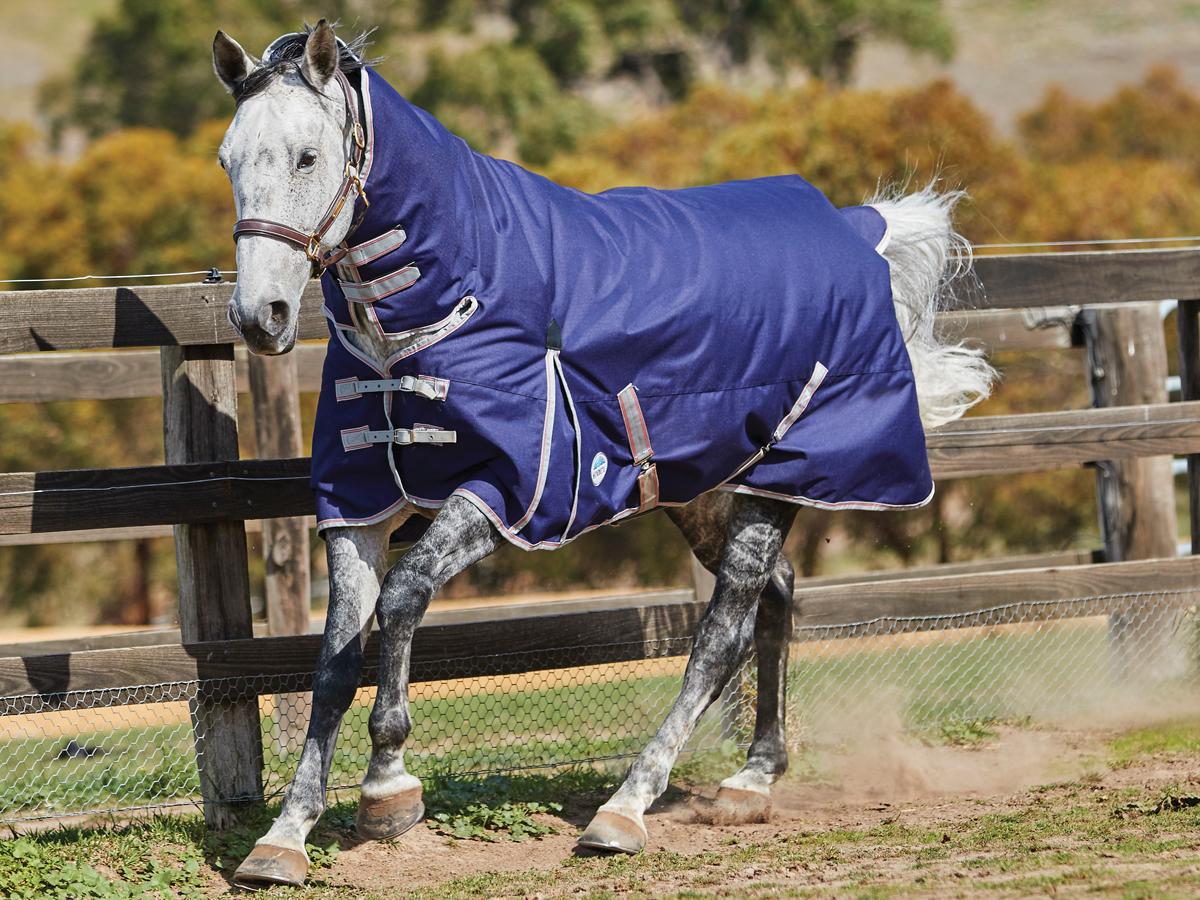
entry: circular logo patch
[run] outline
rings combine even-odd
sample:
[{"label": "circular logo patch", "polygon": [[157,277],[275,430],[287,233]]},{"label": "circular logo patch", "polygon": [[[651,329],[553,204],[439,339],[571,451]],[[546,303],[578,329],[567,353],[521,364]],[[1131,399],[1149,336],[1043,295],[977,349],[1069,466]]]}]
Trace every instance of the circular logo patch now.
[{"label": "circular logo patch", "polygon": [[604,453],[598,452],[593,458],[591,465],[591,479],[594,486],[599,486],[606,476],[608,465],[608,460]]}]

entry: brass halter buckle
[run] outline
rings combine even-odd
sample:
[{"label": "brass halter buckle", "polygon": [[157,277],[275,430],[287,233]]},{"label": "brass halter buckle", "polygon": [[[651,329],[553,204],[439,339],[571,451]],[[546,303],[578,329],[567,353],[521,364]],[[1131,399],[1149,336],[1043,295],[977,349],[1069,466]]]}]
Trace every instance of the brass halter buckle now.
[{"label": "brass halter buckle", "polygon": [[308,259],[313,262],[319,264],[321,255],[321,242],[320,238],[316,233],[309,236],[308,241],[305,247],[305,253]]}]

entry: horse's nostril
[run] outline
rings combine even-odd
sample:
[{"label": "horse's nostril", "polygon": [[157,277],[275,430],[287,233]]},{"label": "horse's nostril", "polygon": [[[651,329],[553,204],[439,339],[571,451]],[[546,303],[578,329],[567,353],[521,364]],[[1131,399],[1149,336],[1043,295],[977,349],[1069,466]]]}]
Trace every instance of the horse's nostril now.
[{"label": "horse's nostril", "polygon": [[275,301],[270,304],[270,317],[271,331],[276,332],[280,331],[287,325],[289,310],[287,303],[282,301]]}]

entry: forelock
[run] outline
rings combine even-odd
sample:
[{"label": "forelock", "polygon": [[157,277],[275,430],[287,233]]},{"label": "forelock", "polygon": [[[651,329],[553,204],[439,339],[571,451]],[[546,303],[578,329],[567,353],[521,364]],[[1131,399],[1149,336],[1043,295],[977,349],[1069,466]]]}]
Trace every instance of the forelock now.
[{"label": "forelock", "polygon": [[[251,97],[262,93],[281,76],[290,71],[296,72],[301,82],[315,92],[318,92],[301,74],[300,66],[308,36],[314,28],[306,23],[302,31],[285,37],[277,42],[272,51],[270,58],[266,59],[235,87],[233,96],[238,106]],[[356,74],[365,66],[374,64],[377,60],[364,58],[364,53],[374,29],[368,29],[349,41],[338,41],[339,57],[338,67],[346,75]]]}]

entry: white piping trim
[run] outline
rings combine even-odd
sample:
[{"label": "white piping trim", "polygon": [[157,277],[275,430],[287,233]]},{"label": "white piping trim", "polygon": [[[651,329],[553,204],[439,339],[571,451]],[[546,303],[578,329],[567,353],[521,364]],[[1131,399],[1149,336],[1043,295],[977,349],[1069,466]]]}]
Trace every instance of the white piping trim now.
[{"label": "white piping trim", "polygon": [[779,443],[807,408],[816,390],[820,387],[828,373],[828,369],[819,360],[815,365],[812,375],[787,415],[777,426],[773,433],[773,443]]},{"label": "white piping trim", "polygon": [[[879,255],[883,256],[890,243],[892,235],[891,226],[887,219],[876,209],[875,211],[881,215],[885,223],[885,230],[879,241],[875,246],[875,250]],[[870,208],[875,209],[875,207]]]},{"label": "white piping trim", "polygon": [[[346,350],[374,371],[385,377],[390,376],[390,370],[396,363],[437,343],[455,332],[479,310],[479,302],[473,295],[465,296],[450,314],[440,321],[432,325],[392,335],[385,335],[389,340],[402,341],[419,334],[425,335],[402,350],[391,355],[380,365],[375,359],[361,352],[343,336],[343,332],[359,333],[357,327],[344,325],[337,321],[327,304],[323,304],[322,311],[332,324],[341,343]],[[465,301],[470,303],[465,311],[459,312]],[[369,304],[366,309],[371,310]]]},{"label": "white piping trim", "polygon": [[[389,333],[384,329],[377,316],[374,305],[370,304],[358,304],[359,308],[366,312],[367,317],[375,326],[377,336],[383,339],[396,342],[406,340],[412,335],[425,329],[437,327],[443,323],[449,322],[453,317],[459,315],[458,308],[466,301],[470,301],[470,308],[463,314],[465,321],[478,310],[480,303],[474,295],[466,295],[459,302],[454,311],[433,326],[427,326],[423,329],[412,329],[406,332]],[[390,356],[388,366],[412,353],[402,353]]]},{"label": "white piping trim", "polygon": [[829,370],[819,361],[815,363],[813,373],[788,413],[774,429],[770,443],[766,446],[759,449],[734,470],[732,474],[718,483],[717,488],[727,484],[760,462],[771,448],[783,438],[808,407],[816,390],[821,386]]},{"label": "white piping trim", "polygon": [[362,66],[359,71],[360,81],[360,90],[363,101],[365,123],[365,159],[361,166],[360,179],[365,189],[373,164],[375,156],[374,147],[373,106],[371,101],[370,80],[367,74],[367,66]]},{"label": "white piping trim", "polygon": [[865,501],[823,501],[798,495],[790,495],[745,485],[725,483],[714,489],[731,492],[771,498],[825,510],[855,510],[872,511],[917,509],[926,506],[932,499],[936,490],[936,485],[932,486],[926,498],[917,502],[906,504],[893,504]]},{"label": "white piping trim", "polygon": [[527,525],[535,513],[542,497],[548,473],[550,453],[551,452],[556,403],[554,358],[557,352],[548,348],[545,357],[545,367],[547,395],[540,450],[538,475],[534,494],[522,518],[512,526],[512,532],[518,532]]},{"label": "white piping trim", "polygon": [[583,464],[582,447],[582,436],[578,418],[569,387],[561,362],[560,354],[555,353],[555,368],[565,396],[573,430],[575,434],[575,482],[571,510],[568,521],[563,531],[560,541],[566,541],[576,518],[581,485]]},{"label": "white piping trim", "polygon": [[338,518],[319,520],[316,526],[318,534],[329,527],[362,527],[377,524],[396,514],[407,505],[406,498],[402,497],[379,513],[359,519],[348,519]]}]

